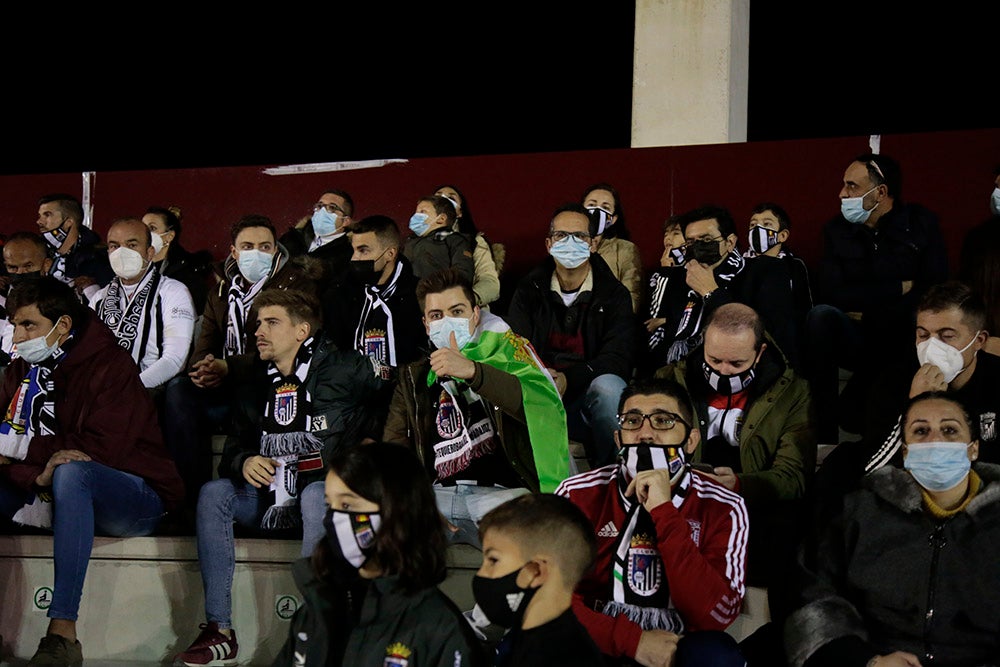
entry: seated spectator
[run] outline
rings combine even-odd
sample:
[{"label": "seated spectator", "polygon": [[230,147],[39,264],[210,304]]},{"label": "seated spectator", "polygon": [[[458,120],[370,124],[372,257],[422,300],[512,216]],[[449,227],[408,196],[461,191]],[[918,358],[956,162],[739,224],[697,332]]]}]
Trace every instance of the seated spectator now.
[{"label": "seated spectator", "polygon": [[767,587],[772,625],[767,625],[742,648],[749,659],[768,665],[780,651],[780,623],[792,604],[784,575],[793,564],[795,551],[802,539],[802,526],[809,510],[806,499],[816,465],[816,445],[811,428],[810,397],[807,382],[798,376],[765,332],[760,316],[747,305],[732,303],[717,307],[706,324],[703,345],[692,351],[688,358],[659,370],[656,376],[674,379],[690,393],[701,433],[700,444],[691,457],[696,464],[708,464],[706,475],[745,499],[752,527],[748,549],[747,578],[753,585]]},{"label": "seated spectator", "polygon": [[997,433],[997,416],[1000,412],[1000,359],[983,351],[989,335],[986,329],[986,312],[982,302],[967,285],[955,280],[930,287],[924,295],[917,309],[915,354],[901,370],[886,369],[875,382],[868,401],[870,406],[868,424],[862,445],[868,445],[862,452],[866,457],[865,472],[870,472],[889,463],[898,466],[902,463],[902,409],[908,400],[928,391],[946,392],[966,407],[977,424],[980,435],[979,459],[984,462],[1000,463],[1000,444]]},{"label": "seated spectator", "polygon": [[685,242],[680,222],[677,216],[672,216],[663,223],[663,252],[661,256],[660,263],[660,267],[679,266],[685,262]]},{"label": "seated spectator", "polygon": [[759,313],[770,335],[786,357],[794,357],[797,347],[791,283],[788,267],[783,264],[748,263],[738,251],[735,222],[726,208],[709,206],[691,210],[676,217],[685,238],[685,261],[682,268],[660,268],[652,296],[649,311],[652,321],[647,323],[647,331],[654,324],[659,325],[648,335],[648,369],[679,361],[700,344],[705,323],[713,310],[726,303],[736,302],[748,305]]},{"label": "seated spectator", "polygon": [[743,596],[748,522],[744,500],[691,467],[689,458],[701,440],[687,394],[675,381],[646,379],[628,386],[621,395],[615,440],[621,447],[618,463],[570,477],[556,491],[581,507],[597,537],[597,563],[578,584],[572,608],[610,664],[673,665],[677,667],[746,665],[733,639],[722,631],[740,614]]},{"label": "seated spectator", "polygon": [[139,367],[141,381],[147,389],[158,389],[179,374],[186,364],[191,345],[196,316],[190,294],[183,283],[162,275],[152,260],[151,231],[138,218],[121,218],[112,223],[107,238],[109,261],[116,276],[110,283],[95,294],[90,303],[100,319],[112,330],[122,348],[129,352]]},{"label": "seated spectator", "polygon": [[[786,268],[790,278],[793,299],[794,325],[795,340],[801,347],[804,343],[804,330],[806,317],[813,304],[810,280],[806,264],[798,257],[791,252],[787,244],[791,234],[791,220],[786,211],[777,204],[766,202],[758,205],[752,210],[748,240],[748,248],[743,255],[747,258],[772,258],[763,260],[763,265],[770,271],[776,270],[775,259]],[[793,351],[796,359],[801,358],[802,349]]]},{"label": "seated spectator", "polygon": [[[293,564],[293,575],[304,600],[290,623],[288,639],[273,664],[278,666],[319,665],[352,666],[372,665],[481,667],[487,662],[470,627],[454,604],[437,587],[446,577],[446,540],[427,477],[413,453],[400,446],[379,443],[342,449],[331,458],[325,483],[326,513],[323,521],[325,536],[310,559],[303,559]],[[202,655],[211,658],[211,623],[205,631]]]},{"label": "seated spectator", "polygon": [[995,665],[1000,649],[996,628],[1000,627],[1000,571],[994,547],[1000,540],[1000,466],[976,462],[979,446],[977,424],[953,397],[931,392],[915,397],[903,411],[904,469],[886,466],[863,479],[863,487],[847,495],[838,514],[830,523],[820,526],[820,539],[802,560],[802,606],[788,619],[785,630],[787,654],[793,667],[840,667],[942,665]]},{"label": "seated spectator", "polygon": [[477,524],[486,512],[512,498],[533,490],[552,491],[570,472],[564,411],[554,384],[526,340],[514,334],[502,319],[473,305],[475,297],[465,276],[450,268],[423,278],[417,286],[417,298],[423,310],[425,328],[435,349],[428,358],[413,362],[400,372],[382,440],[411,445],[430,474],[441,513],[452,523],[451,539],[479,546]]},{"label": "seated spectator", "polygon": [[96,316],[80,303],[73,289],[53,277],[26,278],[10,293],[7,303],[14,329],[15,356],[0,387],[0,402],[6,416],[0,426],[0,516],[22,524],[53,528],[54,587],[48,628],[30,665],[80,665],[83,659],[76,623],[95,532],[117,536],[150,535],[166,513],[176,508],[184,496],[184,485],[162,442],[153,403],[142,384],[134,361]]},{"label": "seated spectator", "polygon": [[[256,340],[259,357],[234,388],[232,428],[219,465],[220,479],[204,483],[198,500],[196,525],[199,562],[205,593],[206,624],[196,641],[177,658],[188,664],[206,664],[213,659],[235,660],[238,648],[231,622],[232,581],[235,564],[233,523],[269,531],[302,527],[302,557],[310,556],[323,534],[323,464],[342,449],[357,445],[356,424],[364,420],[358,406],[382,385],[371,361],[354,351],[340,351],[330,346],[320,332],[318,300],[313,295],[292,290],[268,289],[258,296]],[[239,364],[244,360],[233,358],[229,362]]]},{"label": "seated spectator", "polygon": [[[864,398],[877,369],[906,357],[904,350],[897,351],[885,341],[906,340],[912,331],[912,317],[917,302],[928,287],[948,279],[946,250],[936,214],[919,205],[901,201],[901,173],[898,163],[886,155],[865,155],[857,157],[845,170],[841,192],[841,212],[823,228],[823,252],[819,267],[817,303],[807,317],[805,368],[815,402],[824,409],[817,411],[817,435],[820,443],[838,443],[840,425],[859,433],[864,421]],[[840,393],[840,368],[854,372],[845,388]]]},{"label": "seated spectator", "polygon": [[410,218],[409,227],[414,235],[406,240],[403,252],[412,265],[414,273],[418,279],[445,268],[455,268],[469,280],[474,280],[475,271],[473,257],[473,246],[465,235],[454,231],[456,210],[451,201],[443,196],[432,195],[418,200],[416,211]]},{"label": "seated spectator", "polygon": [[332,284],[341,281],[353,253],[348,233],[354,212],[354,203],[350,194],[342,190],[332,189],[324,192],[313,206],[311,216],[301,218],[292,229],[280,237],[279,242],[288,252],[291,257],[307,255],[320,261],[323,271],[319,287],[320,294]]},{"label": "seated spectator", "polygon": [[565,498],[547,494],[529,494],[507,502],[488,513],[480,524],[480,534],[484,549],[483,563],[473,580],[473,592],[478,606],[493,623],[511,630],[501,641],[494,664],[515,667],[554,667],[559,666],[604,667],[602,654],[572,611],[572,598],[576,585],[592,566],[596,555],[596,546],[592,528],[582,511]]},{"label": "seated spectator", "polygon": [[779,563],[777,544],[786,544],[785,556],[793,557],[799,502],[805,495],[815,467],[816,447],[811,428],[810,396],[807,383],[790,368],[779,350],[769,343],[759,314],[743,304],[728,304],[715,309],[706,325],[703,345],[692,351],[688,358],[657,371],[656,376],[675,380],[691,394],[701,432],[700,445],[692,454],[692,461],[713,467],[708,476],[745,499],[753,521],[749,575],[766,582]]},{"label": "seated spectator", "polygon": [[512,298],[507,319],[514,331],[529,340],[552,376],[565,405],[570,437],[584,444],[591,467],[598,467],[614,460],[616,448],[612,437],[619,394],[633,373],[633,352],[635,348],[635,320],[627,290],[613,274],[604,260],[595,252],[589,212],[577,203],[559,207],[552,217],[545,243],[550,257],[521,280]]},{"label": "seated spectator", "polygon": [[353,224],[350,238],[354,253],[342,282],[332,286],[323,300],[325,331],[340,349],[354,349],[373,358],[384,370],[385,379],[393,379],[397,368],[416,360],[427,336],[421,322],[422,314],[416,299],[416,281],[410,263],[400,252],[401,239],[397,224],[387,216],[369,216]]},{"label": "seated spectator", "polygon": [[10,322],[10,314],[6,309],[5,302],[10,290],[22,281],[33,276],[48,275],[53,262],[48,256],[48,247],[41,236],[28,232],[18,232],[8,237],[2,248],[3,263],[6,274],[0,278],[0,307],[5,313],[0,319],[0,368],[9,363],[13,345],[13,334],[14,326]]},{"label": "seated spectator", "polygon": [[101,245],[99,236],[83,224],[84,218],[83,208],[77,198],[67,194],[51,194],[40,197],[37,223],[40,233],[54,252],[54,260],[49,274],[73,286],[85,304],[98,289],[108,284],[114,275],[108,262],[107,253]]},{"label": "seated spectator", "polygon": [[1000,330],[1000,165],[994,171],[993,189],[990,200],[991,217],[976,226],[966,234],[962,244],[958,277],[973,289],[986,304],[986,329],[994,334],[986,342],[983,349],[1000,357],[1000,338],[996,335]]},{"label": "seated spectator", "polygon": [[591,186],[585,190],[581,202],[596,220],[596,230],[594,239],[597,253],[601,255],[617,279],[625,285],[631,296],[633,311],[637,313],[642,296],[642,265],[637,246],[630,240],[625,221],[625,214],[617,191],[610,184],[602,183]]},{"label": "seated spectator", "polygon": [[437,188],[434,194],[448,199],[455,207],[456,219],[452,229],[465,235],[473,246],[474,273],[473,288],[477,301],[476,305],[488,309],[489,305],[500,297],[500,268],[494,255],[494,245],[490,243],[483,232],[478,229],[472,217],[469,205],[465,197],[454,185],[442,185]]},{"label": "seated spectator", "polygon": [[161,275],[182,282],[188,289],[196,312],[199,316],[203,313],[210,279],[212,258],[210,252],[206,250],[193,253],[181,246],[181,210],[176,207],[154,207],[148,208],[141,221],[150,229],[154,253],[153,262],[157,267]]}]

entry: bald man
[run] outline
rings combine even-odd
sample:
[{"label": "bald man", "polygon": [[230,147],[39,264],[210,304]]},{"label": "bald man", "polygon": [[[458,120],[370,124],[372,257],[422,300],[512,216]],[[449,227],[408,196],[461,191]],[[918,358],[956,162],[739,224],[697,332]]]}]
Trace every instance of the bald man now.
[{"label": "bald man", "polygon": [[11,287],[26,277],[34,275],[48,275],[52,265],[52,260],[49,256],[46,242],[40,235],[28,232],[19,232],[12,235],[3,247],[3,260],[8,275],[0,278],[0,367],[8,363],[12,347],[13,326],[8,322],[5,306],[7,293]]},{"label": "bald man", "polygon": [[92,298],[90,304],[100,318],[115,334],[121,346],[130,352],[140,369],[140,378],[147,389],[160,387],[177,375],[185,367],[193,336],[195,313],[190,293],[183,283],[161,275],[151,261],[156,251],[152,248],[150,230],[137,218],[122,218],[113,223],[107,234],[108,258],[116,277]]}]

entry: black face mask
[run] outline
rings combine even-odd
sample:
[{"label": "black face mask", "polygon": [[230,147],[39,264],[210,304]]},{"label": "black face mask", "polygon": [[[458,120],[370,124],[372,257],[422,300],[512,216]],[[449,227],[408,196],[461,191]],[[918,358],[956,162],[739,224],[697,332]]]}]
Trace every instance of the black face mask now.
[{"label": "black face mask", "polygon": [[723,259],[719,249],[719,241],[696,240],[689,245],[686,252],[686,260],[690,261],[694,260],[707,265],[712,265]]},{"label": "black face mask", "polygon": [[326,534],[326,541],[337,560],[348,565],[355,570],[363,566],[375,551],[374,542],[376,533],[381,522],[381,518],[379,512],[356,512],[328,509],[324,517],[323,523]]},{"label": "black face mask", "polygon": [[10,287],[13,288],[24,282],[42,276],[42,271],[34,271],[32,272],[28,272],[16,274],[10,274]]},{"label": "black face mask", "polygon": [[492,623],[505,628],[519,627],[521,620],[530,601],[539,588],[520,588],[515,581],[523,567],[518,569],[505,576],[493,579],[488,578],[477,575],[473,577],[472,587],[475,602]]},{"label": "black face mask", "polygon": [[375,285],[381,273],[374,268],[375,260],[351,260],[349,263],[349,268],[358,281],[366,285]]},{"label": "black face mask", "polygon": [[753,381],[755,374],[755,366],[748,369],[740,373],[731,375],[724,375],[719,373],[706,362],[703,361],[703,370],[706,381],[717,393],[724,395],[732,395],[740,392],[746,389]]}]

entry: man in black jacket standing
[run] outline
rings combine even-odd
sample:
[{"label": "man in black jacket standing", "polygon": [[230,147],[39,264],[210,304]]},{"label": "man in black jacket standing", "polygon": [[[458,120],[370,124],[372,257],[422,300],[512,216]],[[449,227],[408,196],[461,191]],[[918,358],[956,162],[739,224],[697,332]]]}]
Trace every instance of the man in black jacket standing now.
[{"label": "man in black jacket standing", "polygon": [[633,372],[636,329],[630,294],[595,250],[589,212],[578,204],[568,204],[556,209],[545,244],[551,257],[521,280],[512,298],[506,319],[513,330],[530,341],[552,376],[566,406],[569,437],[584,443],[591,466],[598,467],[614,462],[616,450],[612,434],[617,428],[617,408],[620,395]]}]

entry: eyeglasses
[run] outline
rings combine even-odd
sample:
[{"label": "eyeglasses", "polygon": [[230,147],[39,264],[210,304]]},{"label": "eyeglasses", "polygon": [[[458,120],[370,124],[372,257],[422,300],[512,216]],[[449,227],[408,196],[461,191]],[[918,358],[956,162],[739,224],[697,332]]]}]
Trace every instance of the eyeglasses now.
[{"label": "eyeglasses", "polygon": [[717,237],[710,237],[705,236],[696,238],[689,240],[684,243],[682,247],[687,247],[697,242],[703,242],[705,243],[722,241],[725,238],[721,236]]},{"label": "eyeglasses", "polygon": [[562,241],[568,237],[572,236],[579,240],[589,243],[593,237],[587,232],[576,232],[554,231],[549,234],[549,238],[556,242]]},{"label": "eyeglasses", "polygon": [[678,422],[686,426],[688,425],[676,414],[665,411],[657,411],[650,414],[645,414],[638,412],[629,412],[618,415],[618,421],[619,425],[622,429],[631,431],[641,429],[644,422],[648,419],[652,429],[663,431],[673,429]]},{"label": "eyeglasses", "polygon": [[340,207],[336,204],[328,204],[316,203],[313,208],[314,212],[324,207],[329,213],[334,214],[341,214],[346,215],[346,212]]}]

